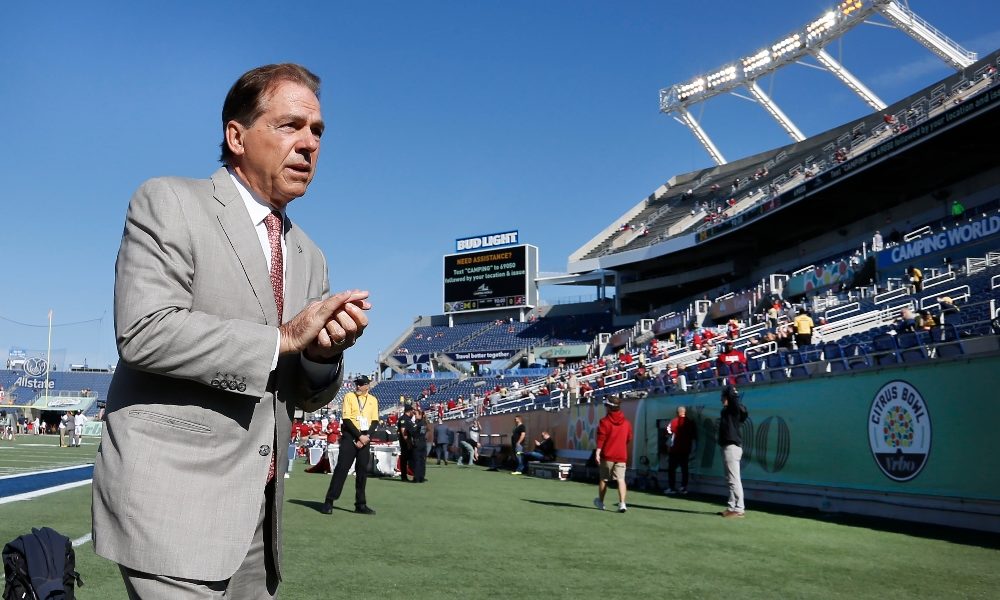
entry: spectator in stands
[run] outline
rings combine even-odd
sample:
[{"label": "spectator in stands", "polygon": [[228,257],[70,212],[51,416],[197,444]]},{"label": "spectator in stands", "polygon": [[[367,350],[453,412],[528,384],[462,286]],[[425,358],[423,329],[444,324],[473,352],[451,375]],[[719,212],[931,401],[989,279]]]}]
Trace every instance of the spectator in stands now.
[{"label": "spectator in stands", "polygon": [[768,328],[772,330],[776,330],[778,326],[778,313],[780,304],[776,302],[767,308],[766,315]]},{"label": "spectator in stands", "polygon": [[944,325],[946,316],[951,315],[956,315],[960,313],[960,309],[955,305],[952,299],[948,296],[937,297],[937,301],[939,304],[940,309],[939,316],[939,324]]},{"label": "spectator in stands", "polygon": [[900,316],[896,323],[894,328],[897,333],[911,333],[916,331],[917,327],[916,320],[913,315],[911,309],[907,307],[902,309]]},{"label": "spectator in stands", "polygon": [[599,466],[598,496],[592,501],[599,510],[605,510],[604,501],[609,480],[617,480],[619,503],[618,512],[623,513],[627,511],[626,498],[627,491],[626,482],[626,474],[629,449],[632,443],[633,433],[631,424],[625,417],[621,410],[621,398],[617,394],[606,397],[604,403],[607,408],[607,414],[599,421],[594,459]]},{"label": "spectator in stands", "polygon": [[937,325],[936,321],[928,308],[921,311],[917,320],[917,324],[918,328],[923,330],[928,331]]},{"label": "spectator in stands", "polygon": [[511,448],[512,452],[516,458],[517,463],[512,475],[521,475],[524,471],[524,443],[526,439],[526,429],[521,416],[517,415],[514,418],[515,425],[512,431],[511,440]]},{"label": "spectator in stands", "polygon": [[920,293],[923,288],[923,275],[920,269],[912,265],[907,267],[905,273],[908,278],[908,280],[913,289],[913,293]]},{"label": "spectator in stands", "polygon": [[878,252],[882,251],[884,247],[883,240],[881,233],[877,229],[872,237],[871,248],[872,252]]},{"label": "spectator in stands", "polygon": [[792,326],[788,324],[780,326],[775,334],[775,341],[779,349],[789,350],[793,348],[794,336]]},{"label": "spectator in stands", "polygon": [[721,513],[724,518],[739,518],[744,516],[745,506],[740,470],[740,462],[743,454],[742,449],[742,426],[748,417],[748,412],[740,401],[740,394],[735,386],[729,384],[722,390],[721,399],[723,406],[721,413],[717,438],[723,454],[724,468],[730,492],[727,510]]},{"label": "spectator in stands", "polygon": [[[567,406],[578,405],[580,402],[580,383],[575,371],[571,371],[567,383],[567,388],[568,392],[567,397]],[[560,408],[562,408],[562,401],[560,398]]]},{"label": "spectator in stands", "polygon": [[449,427],[440,421],[435,426],[433,430],[434,438],[434,446],[437,459],[436,465],[440,466],[443,462],[446,467],[448,463],[448,455],[449,437],[451,433]]},{"label": "spectator in stands", "polygon": [[554,441],[548,431],[541,431],[542,441],[534,440],[534,450],[524,454],[526,460],[532,460],[538,462],[553,462],[556,458],[556,450]]},{"label": "spectator in stands", "polygon": [[961,222],[965,212],[965,207],[957,199],[953,201],[951,206],[950,211],[952,217],[955,225],[959,225]]},{"label": "spectator in stands", "polygon": [[805,307],[801,307],[794,321],[795,333],[795,339],[796,345],[800,348],[811,344],[814,324],[812,319]]},{"label": "spectator in stands", "polygon": [[[668,489],[664,492],[669,495],[679,493],[688,494],[687,488],[689,480],[689,464],[690,456],[694,449],[698,434],[695,422],[686,418],[686,407],[680,405],[676,411],[676,417],[668,423],[666,430],[668,453]],[[679,490],[676,486],[676,470],[680,466],[682,478]]]},{"label": "spectator in stands", "polygon": [[724,351],[717,356],[717,363],[720,365],[725,365],[729,370],[731,374],[730,384],[734,382],[734,375],[746,371],[747,361],[745,354],[736,348],[732,342],[726,342],[724,345]]}]

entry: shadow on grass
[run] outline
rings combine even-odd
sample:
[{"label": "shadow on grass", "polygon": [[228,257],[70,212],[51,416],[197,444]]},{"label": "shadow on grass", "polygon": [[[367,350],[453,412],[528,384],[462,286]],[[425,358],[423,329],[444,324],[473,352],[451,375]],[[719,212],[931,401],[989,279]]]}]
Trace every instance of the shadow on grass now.
[{"label": "shadow on grass", "polygon": [[[805,519],[850,527],[870,529],[874,531],[904,535],[990,549],[1000,549],[1000,535],[974,530],[927,523],[844,513],[829,513],[813,508],[753,501],[752,496],[748,504],[748,514],[757,513]],[[692,494],[686,498],[706,502],[719,501],[719,497],[705,494]]]},{"label": "shadow on grass", "polygon": [[[295,499],[287,499],[286,502],[310,508],[318,512],[320,512],[323,505],[322,501]],[[334,505],[333,510],[353,513],[354,512],[353,508],[346,508]]]},{"label": "shadow on grass", "polygon": [[[629,503],[627,507],[631,509],[636,508],[644,510],[652,510],[703,515],[718,516],[718,512],[701,511],[654,506],[640,505]],[[595,511],[596,509],[591,505],[584,505],[554,501],[548,501],[523,498],[520,500],[534,504],[563,508],[574,508]]]}]

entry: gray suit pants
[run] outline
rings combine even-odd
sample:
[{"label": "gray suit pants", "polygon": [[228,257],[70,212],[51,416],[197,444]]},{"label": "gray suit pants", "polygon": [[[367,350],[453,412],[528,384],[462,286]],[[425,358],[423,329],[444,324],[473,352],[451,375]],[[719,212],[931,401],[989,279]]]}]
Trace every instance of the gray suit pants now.
[{"label": "gray suit pants", "polygon": [[[278,579],[268,550],[271,546],[270,524],[274,517],[270,508],[273,497],[273,483],[267,485],[256,530],[246,557],[236,573],[229,580],[215,581],[202,581],[177,578],[141,572],[119,565],[130,600],[274,600],[277,596]],[[205,535],[213,535],[209,530]]]}]

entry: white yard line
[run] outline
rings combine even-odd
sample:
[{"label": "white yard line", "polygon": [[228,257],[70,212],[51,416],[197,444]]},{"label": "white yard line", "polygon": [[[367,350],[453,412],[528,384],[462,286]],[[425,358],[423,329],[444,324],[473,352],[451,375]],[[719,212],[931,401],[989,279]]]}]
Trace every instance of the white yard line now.
[{"label": "white yard line", "polygon": [[89,533],[79,538],[75,539],[71,542],[73,547],[78,547],[82,545],[91,541],[92,539],[92,535],[93,534]]},{"label": "white yard line", "polygon": [[28,475],[34,475],[52,473],[87,467],[92,466],[88,463],[86,464],[80,464],[37,471],[33,471],[20,474],[6,475],[0,476],[0,480],[18,477],[22,477]]}]

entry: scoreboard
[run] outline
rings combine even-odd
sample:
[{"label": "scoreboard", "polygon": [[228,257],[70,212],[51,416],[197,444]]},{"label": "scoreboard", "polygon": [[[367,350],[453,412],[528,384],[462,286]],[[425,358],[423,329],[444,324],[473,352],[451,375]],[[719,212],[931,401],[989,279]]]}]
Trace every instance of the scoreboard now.
[{"label": "scoreboard", "polygon": [[537,292],[533,283],[537,275],[537,248],[529,245],[519,245],[474,252],[444,255],[444,312],[449,313],[503,309],[518,307],[532,307],[537,305]]}]

